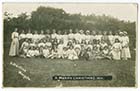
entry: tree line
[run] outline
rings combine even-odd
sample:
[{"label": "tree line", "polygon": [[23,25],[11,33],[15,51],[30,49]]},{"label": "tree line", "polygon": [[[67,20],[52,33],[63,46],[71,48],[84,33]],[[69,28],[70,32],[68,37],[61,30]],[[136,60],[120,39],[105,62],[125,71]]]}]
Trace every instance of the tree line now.
[{"label": "tree line", "polygon": [[[10,14],[7,12],[4,13],[4,35],[7,35],[5,36],[4,37],[4,41],[9,41],[9,38],[15,27],[19,29],[19,32],[24,29],[26,32],[29,28],[30,29],[33,31],[37,30],[38,31],[50,29],[51,30],[53,29],[60,30],[63,32],[69,29],[74,29],[72,30],[79,29],[94,31],[113,31],[113,33],[119,30],[120,31],[127,31],[129,35],[130,41],[130,47],[131,45],[134,49],[135,47],[136,41],[136,22],[132,22],[128,21],[120,20],[116,18],[110,16],[102,15],[96,15],[94,14],[88,15],[74,14],[70,14],[66,12],[62,9],[55,8],[49,7],[39,6],[36,10],[31,12],[31,16],[26,13],[22,13],[20,14],[16,17],[10,17]],[[10,36],[8,37],[6,36]]]}]

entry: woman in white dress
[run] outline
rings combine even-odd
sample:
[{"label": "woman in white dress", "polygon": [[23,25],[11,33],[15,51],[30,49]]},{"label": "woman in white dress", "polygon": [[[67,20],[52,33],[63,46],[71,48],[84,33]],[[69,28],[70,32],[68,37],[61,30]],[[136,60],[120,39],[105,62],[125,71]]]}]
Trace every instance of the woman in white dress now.
[{"label": "woman in white dress", "polygon": [[12,40],[9,53],[9,56],[18,56],[19,54],[19,35],[17,31],[19,30],[16,28],[15,29],[15,30],[12,34]]},{"label": "woman in white dress", "polygon": [[128,58],[132,58],[131,57],[129,46],[129,37],[127,36],[127,32],[124,31],[123,34],[122,39],[121,37],[122,41],[122,51],[121,56],[123,60],[127,60]]},{"label": "woman in white dress", "polygon": [[115,39],[115,43],[113,45],[111,49],[112,49],[111,53],[113,57],[114,60],[120,60],[121,58],[121,53],[122,47],[120,42],[119,39]]}]

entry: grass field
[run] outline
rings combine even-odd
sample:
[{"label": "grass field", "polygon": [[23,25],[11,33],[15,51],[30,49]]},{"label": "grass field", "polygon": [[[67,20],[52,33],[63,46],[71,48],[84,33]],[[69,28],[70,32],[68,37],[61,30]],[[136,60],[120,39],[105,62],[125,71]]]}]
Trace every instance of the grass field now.
[{"label": "grass field", "polygon": [[[110,60],[93,60],[89,61],[81,60],[74,61],[58,59],[50,60],[45,59],[41,58],[26,58],[14,57],[10,57],[8,56],[9,48],[9,44],[6,44],[5,42],[4,49],[4,65],[3,63],[4,69],[4,79],[3,83],[4,87],[63,87],[61,86],[66,87],[97,87],[95,86],[102,87],[131,87],[135,86],[135,52],[131,50],[132,58],[133,59],[125,61],[121,60],[120,61]],[[113,79],[111,81],[99,80],[94,80],[74,81],[58,81],[52,80],[52,76],[54,76],[55,75],[74,75],[72,76],[79,75],[86,75],[97,76],[112,75]],[[11,65],[10,66],[10,62],[14,62],[19,65],[26,69],[28,71],[24,73],[32,79],[29,81],[25,79],[23,79],[21,75],[18,74],[19,69]]]}]

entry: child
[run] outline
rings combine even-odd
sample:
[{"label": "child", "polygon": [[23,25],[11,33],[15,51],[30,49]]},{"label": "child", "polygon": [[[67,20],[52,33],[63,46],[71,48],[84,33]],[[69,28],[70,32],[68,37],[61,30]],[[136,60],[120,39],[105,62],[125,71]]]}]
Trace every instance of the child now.
[{"label": "child", "polygon": [[108,45],[103,39],[100,44],[100,49],[103,50],[105,46],[109,46]]},{"label": "child", "polygon": [[46,37],[43,30],[42,29],[39,35],[39,40],[44,39]]},{"label": "child", "polygon": [[50,53],[50,49],[46,44],[42,51],[42,54],[45,58],[49,58]]},{"label": "child", "polygon": [[51,54],[47,57],[53,59],[58,58],[58,52],[56,48],[55,47],[52,51],[51,49]]},{"label": "child", "polygon": [[109,35],[108,36],[109,40],[109,44],[112,46],[114,43],[114,34],[113,36],[112,31],[109,31]]},{"label": "child", "polygon": [[105,58],[106,59],[111,59],[111,55],[110,57],[108,46],[105,46],[103,50],[102,49],[102,54],[100,55],[104,58],[103,59]]},{"label": "child", "polygon": [[36,57],[40,56],[40,54],[39,47],[34,47],[34,57]]},{"label": "child", "polygon": [[85,60],[87,61],[91,59],[92,55],[91,48],[89,47],[87,47],[86,51],[83,56],[84,56]]},{"label": "child", "polygon": [[25,58],[28,50],[29,48],[29,40],[27,38],[22,44],[20,50],[21,55],[22,53],[21,57],[24,57]]},{"label": "child", "polygon": [[74,38],[73,30],[71,29],[70,28],[68,36],[68,40],[73,40]]},{"label": "child", "polygon": [[53,31],[51,35],[51,38],[54,39],[56,38],[57,39],[58,34],[57,34],[55,29],[51,30]]},{"label": "child", "polygon": [[112,49],[111,53],[113,57],[114,60],[120,60],[121,58],[121,53],[122,47],[120,42],[119,39],[115,39],[115,43],[113,45],[111,49]]},{"label": "child", "polygon": [[92,41],[91,37],[90,32],[88,29],[86,32],[85,39],[87,43],[90,41]]},{"label": "child", "polygon": [[35,56],[34,50],[34,46],[30,46],[29,50],[28,51],[26,56],[30,58]]},{"label": "child", "polygon": [[78,56],[79,56],[81,50],[81,46],[79,42],[80,41],[75,41],[74,49]]},{"label": "child", "polygon": [[63,37],[60,30],[58,32],[57,39],[59,44],[60,40],[64,39],[63,38]]},{"label": "child", "polygon": [[32,32],[31,34],[31,30],[28,30],[28,34],[27,32],[26,37],[27,38],[31,40],[33,37]]},{"label": "child", "polygon": [[67,52],[67,47],[64,46],[63,49],[62,58],[65,59],[68,57]]},{"label": "child", "polygon": [[78,55],[77,54],[73,48],[73,46],[70,46],[70,47],[67,52],[68,58],[70,60],[74,60],[78,59]]},{"label": "child", "polygon": [[66,46],[68,42],[68,36],[66,30],[63,35],[62,34],[64,45],[65,46]]},{"label": "child", "polygon": [[93,46],[91,41],[89,41],[87,47],[88,48],[89,46],[92,51],[93,47]]},{"label": "child", "polygon": [[33,36],[32,39],[34,42],[38,42],[39,40],[39,35],[37,31],[35,31],[33,35],[31,36]]},{"label": "child", "polygon": [[59,42],[57,50],[58,52],[58,58],[62,58],[63,54],[63,49],[64,45],[63,44],[63,40],[60,40],[60,44]]}]

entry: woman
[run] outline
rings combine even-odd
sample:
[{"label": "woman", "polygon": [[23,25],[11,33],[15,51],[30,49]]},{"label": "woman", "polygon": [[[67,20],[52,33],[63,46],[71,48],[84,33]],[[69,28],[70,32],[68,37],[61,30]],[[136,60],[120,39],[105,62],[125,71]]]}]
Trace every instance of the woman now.
[{"label": "woman", "polygon": [[9,54],[9,56],[18,56],[19,54],[19,33],[16,31],[19,29],[15,28],[15,30],[12,34],[12,40],[10,49]]},{"label": "woman", "polygon": [[129,46],[129,37],[127,36],[127,32],[125,30],[122,37],[122,51],[121,56],[123,60],[126,60],[131,58],[131,56]]}]

